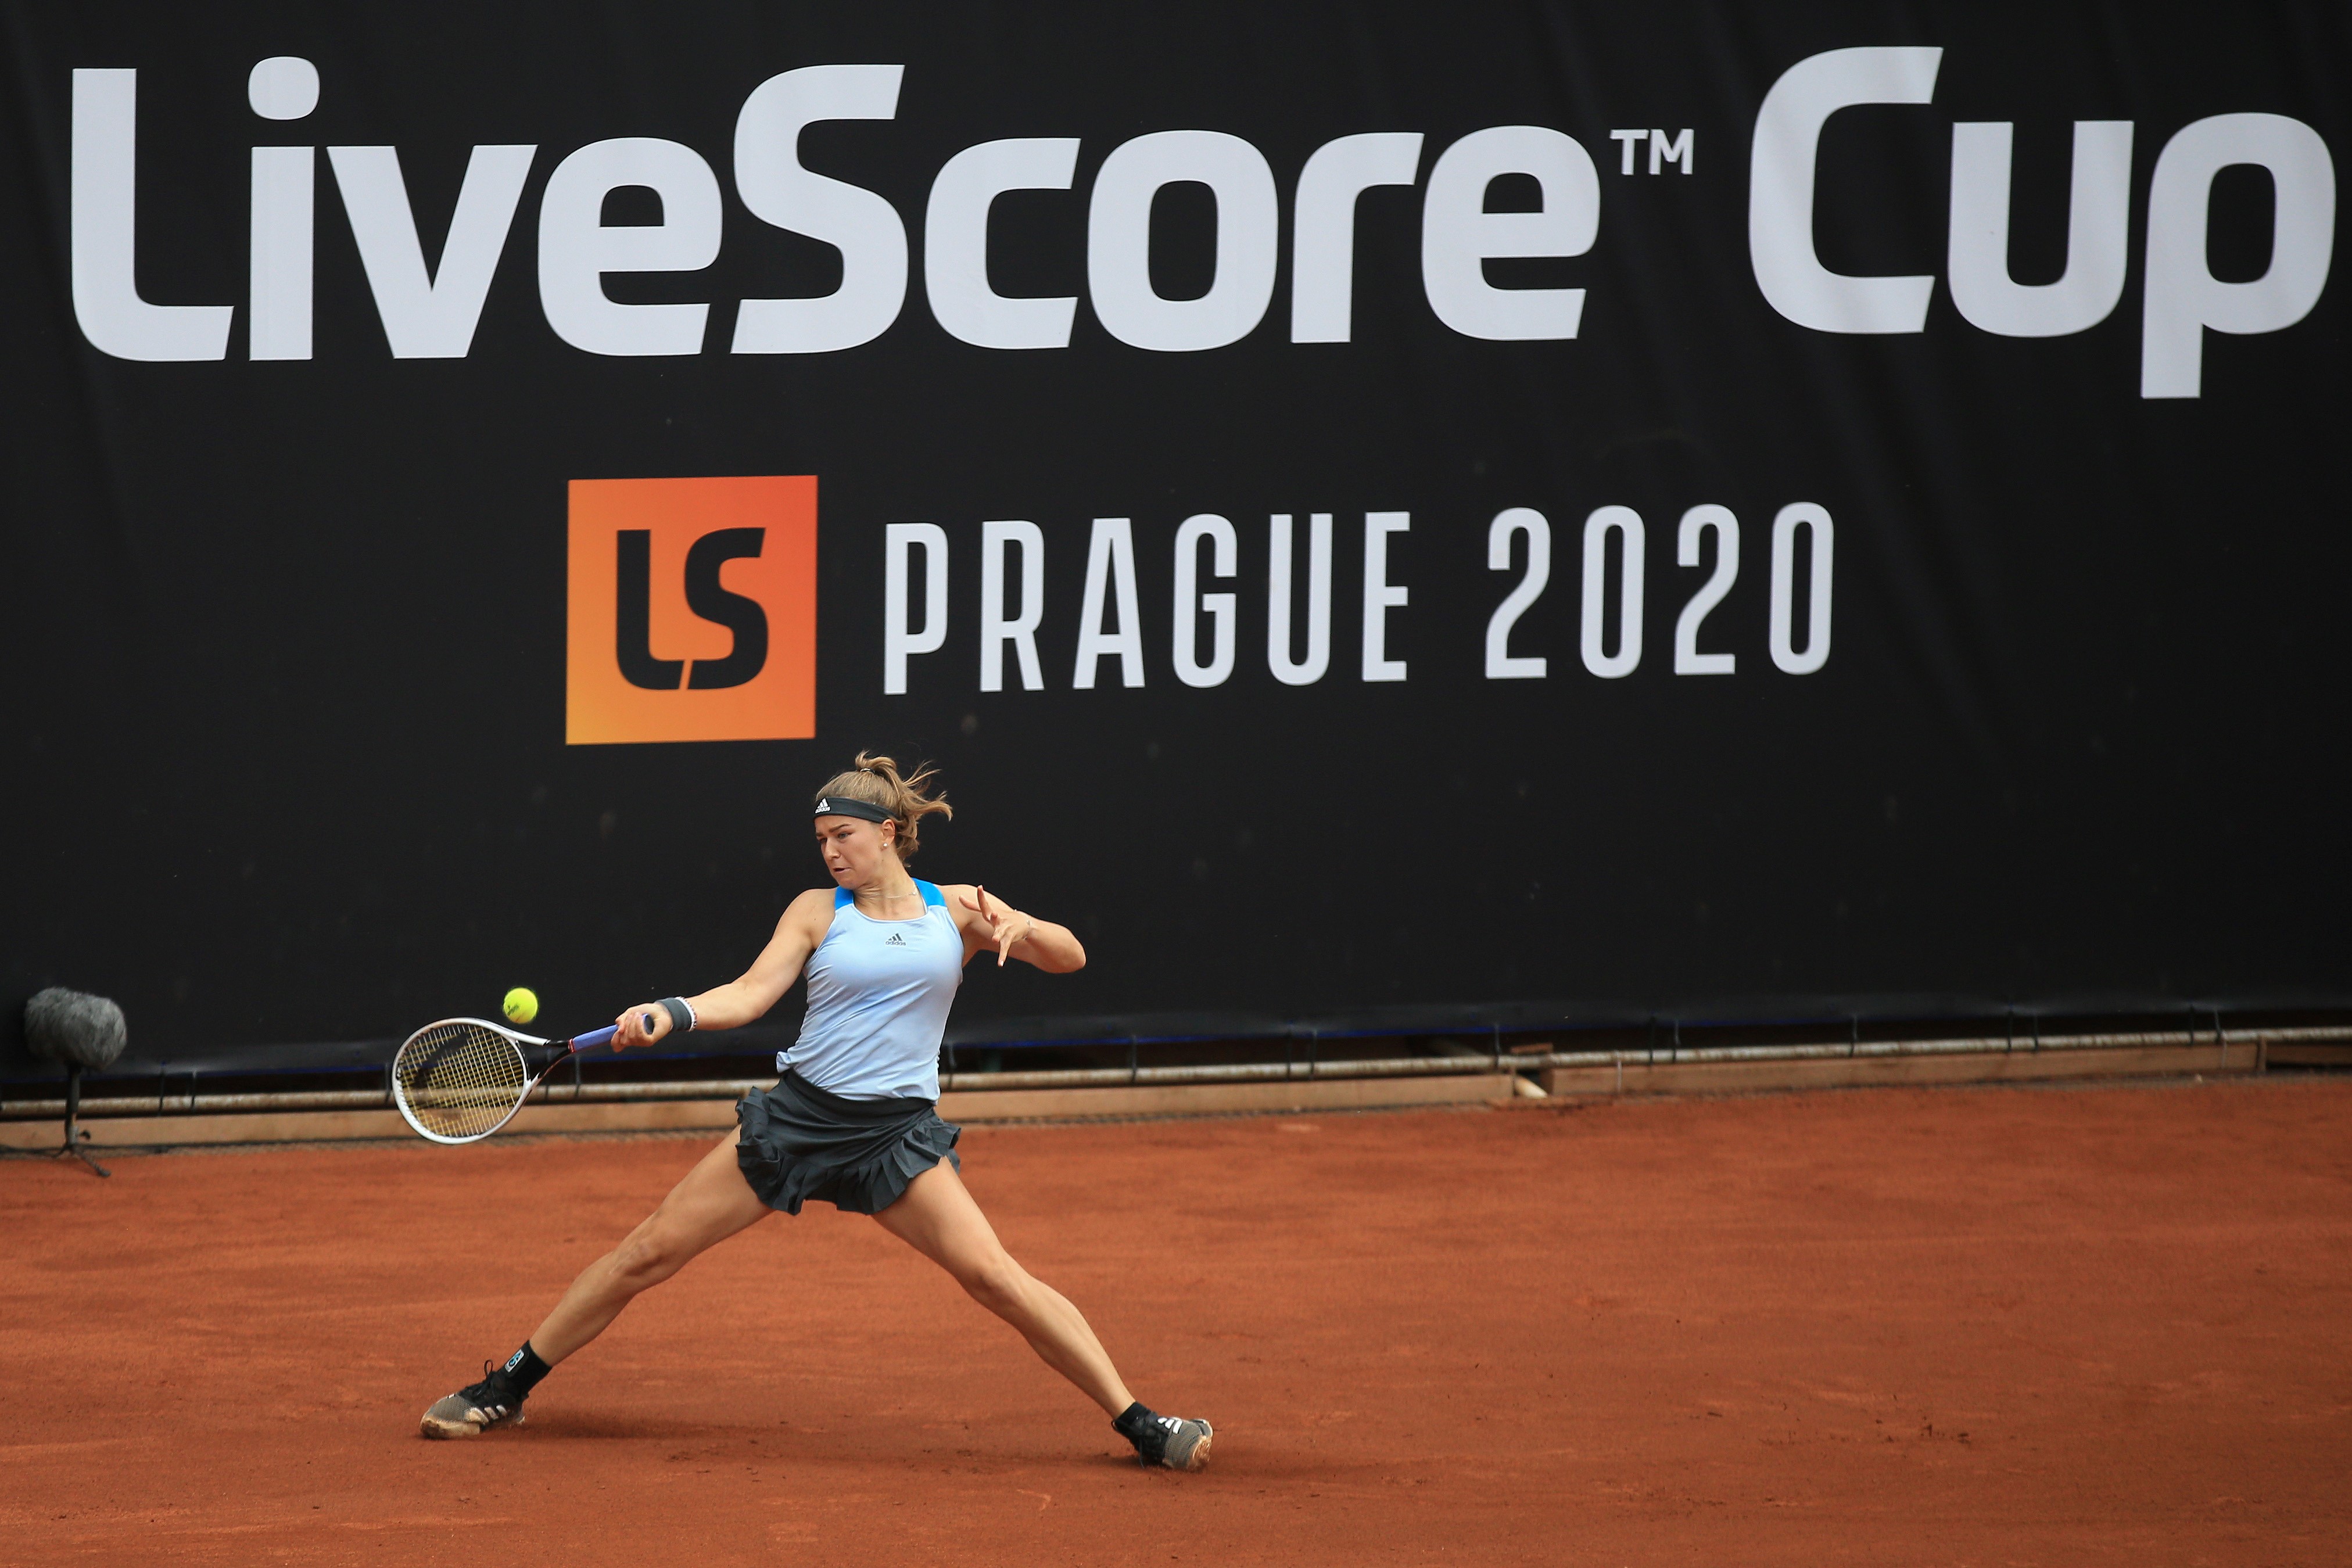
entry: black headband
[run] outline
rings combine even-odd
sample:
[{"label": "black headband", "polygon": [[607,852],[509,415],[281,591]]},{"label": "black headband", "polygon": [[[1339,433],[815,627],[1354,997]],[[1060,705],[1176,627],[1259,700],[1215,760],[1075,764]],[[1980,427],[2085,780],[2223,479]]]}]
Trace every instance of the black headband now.
[{"label": "black headband", "polygon": [[845,798],[826,796],[819,798],[815,803],[814,816],[840,815],[860,819],[877,823],[894,820],[891,813],[880,807],[865,801]]}]

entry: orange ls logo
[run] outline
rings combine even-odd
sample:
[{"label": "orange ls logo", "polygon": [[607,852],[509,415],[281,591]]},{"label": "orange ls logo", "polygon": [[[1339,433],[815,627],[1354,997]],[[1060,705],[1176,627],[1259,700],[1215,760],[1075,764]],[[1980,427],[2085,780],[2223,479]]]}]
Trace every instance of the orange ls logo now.
[{"label": "orange ls logo", "polygon": [[816,477],[801,476],[572,481],[570,485],[567,716],[567,744],[805,738],[814,736]]}]

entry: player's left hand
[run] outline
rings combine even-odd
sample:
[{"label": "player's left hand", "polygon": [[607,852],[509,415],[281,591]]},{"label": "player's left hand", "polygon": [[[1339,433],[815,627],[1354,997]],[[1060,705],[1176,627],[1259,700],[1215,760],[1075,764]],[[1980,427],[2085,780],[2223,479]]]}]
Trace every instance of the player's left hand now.
[{"label": "player's left hand", "polygon": [[998,947],[1000,967],[1005,964],[1013,947],[1027,938],[1034,931],[1035,924],[1030,917],[986,894],[984,887],[975,884],[973,891],[977,897],[964,896],[961,901],[988,925],[992,942]]}]

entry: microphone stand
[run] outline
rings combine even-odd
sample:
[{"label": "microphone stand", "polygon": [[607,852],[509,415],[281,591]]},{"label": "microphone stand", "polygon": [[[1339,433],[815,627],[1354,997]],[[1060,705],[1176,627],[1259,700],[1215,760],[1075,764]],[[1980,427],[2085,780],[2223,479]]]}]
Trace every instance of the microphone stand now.
[{"label": "microphone stand", "polygon": [[78,1062],[68,1065],[64,1143],[62,1147],[53,1152],[53,1158],[73,1157],[79,1160],[100,1177],[110,1177],[110,1172],[98,1163],[80,1145],[89,1137],[89,1132],[77,1128],[82,1068]]}]

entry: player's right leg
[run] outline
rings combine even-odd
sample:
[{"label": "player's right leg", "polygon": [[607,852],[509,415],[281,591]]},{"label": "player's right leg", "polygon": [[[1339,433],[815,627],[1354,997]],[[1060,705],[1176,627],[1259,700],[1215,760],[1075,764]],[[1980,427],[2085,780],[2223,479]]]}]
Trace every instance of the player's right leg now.
[{"label": "player's right leg", "polygon": [[657,1207],[614,1249],[584,1270],[530,1339],[534,1350],[550,1366],[557,1364],[601,1333],[637,1293],[671,1277],[698,1254],[773,1213],[751,1190],[737,1164],[737,1136],[731,1131],[673,1188]]},{"label": "player's right leg", "polygon": [[669,1278],[698,1254],[772,1213],[750,1188],[737,1164],[735,1136],[731,1134],[697,1164],[647,1218],[617,1246],[581,1272],[551,1313],[505,1366],[487,1370],[483,1381],[437,1401],[423,1416],[422,1430],[427,1437],[467,1437],[493,1426],[520,1422],[522,1401],[541,1375],[601,1333],[638,1293]]}]

